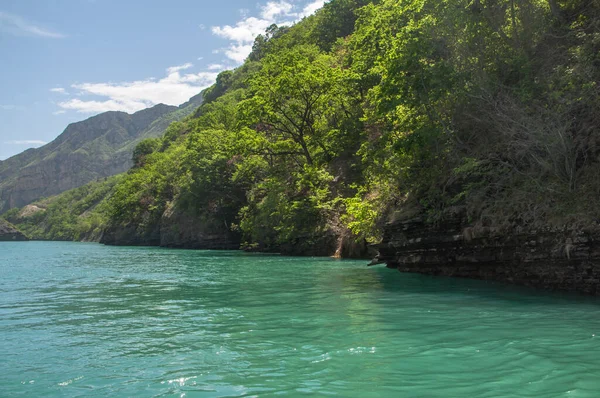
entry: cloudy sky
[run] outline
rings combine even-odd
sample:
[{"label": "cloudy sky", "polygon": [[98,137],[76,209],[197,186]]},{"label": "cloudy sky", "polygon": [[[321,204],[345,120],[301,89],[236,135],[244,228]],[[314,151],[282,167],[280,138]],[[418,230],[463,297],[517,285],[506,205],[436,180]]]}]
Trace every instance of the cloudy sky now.
[{"label": "cloudy sky", "polygon": [[221,0],[217,1],[195,0],[60,0],[2,0],[0,4],[0,88],[0,161],[31,147],[37,147],[56,138],[69,123],[82,120],[101,112],[112,110],[132,112],[160,103],[179,105],[213,83],[218,72],[239,65],[250,52],[254,37],[263,32],[271,23],[290,24],[312,13],[323,5],[324,0]]}]

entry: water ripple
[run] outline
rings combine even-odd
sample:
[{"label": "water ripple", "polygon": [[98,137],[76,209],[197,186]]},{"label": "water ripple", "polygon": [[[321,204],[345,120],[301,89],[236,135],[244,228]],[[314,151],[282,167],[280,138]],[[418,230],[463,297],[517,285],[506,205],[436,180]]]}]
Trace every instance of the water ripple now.
[{"label": "water ripple", "polygon": [[0,244],[0,396],[192,396],[213,397],[293,395],[334,395],[348,397],[597,397],[600,390],[600,333],[599,300],[564,294],[552,294],[484,282],[400,274],[383,268],[366,268],[363,261],[339,261],[317,258],[291,258],[230,252],[184,251],[149,248],[114,248],[88,244],[32,242]]}]

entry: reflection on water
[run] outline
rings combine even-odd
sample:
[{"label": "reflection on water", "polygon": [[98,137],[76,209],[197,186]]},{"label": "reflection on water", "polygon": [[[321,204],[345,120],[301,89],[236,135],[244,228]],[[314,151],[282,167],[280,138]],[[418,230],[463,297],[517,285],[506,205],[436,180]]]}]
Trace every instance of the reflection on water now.
[{"label": "reflection on water", "polygon": [[170,396],[257,396],[277,394],[375,397],[420,396],[436,397],[461,396],[518,396],[529,397],[558,396],[595,397],[600,389],[599,308],[597,299],[547,293],[483,282],[402,274],[382,268],[366,268],[364,261],[340,261],[324,258],[292,258],[231,252],[185,251],[150,248],[116,248],[90,244],[28,242],[0,244],[0,396]]}]

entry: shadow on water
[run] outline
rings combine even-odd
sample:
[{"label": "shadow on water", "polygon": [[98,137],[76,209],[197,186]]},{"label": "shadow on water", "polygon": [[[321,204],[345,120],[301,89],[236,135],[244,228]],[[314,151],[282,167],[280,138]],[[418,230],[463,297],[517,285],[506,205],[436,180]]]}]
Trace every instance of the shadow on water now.
[{"label": "shadow on water", "polygon": [[[383,289],[388,292],[400,295],[441,295],[445,297],[463,297],[467,296],[480,299],[511,302],[525,305],[530,304],[538,305],[542,304],[553,305],[560,303],[579,303],[600,306],[600,298],[571,292],[549,291],[499,282],[441,276],[436,276],[411,273],[403,273],[393,269],[388,269],[382,266],[346,270],[343,278],[350,284],[359,284],[365,289]],[[373,284],[373,279],[377,282]]]},{"label": "shadow on water", "polygon": [[[408,273],[403,273],[382,266],[366,267],[367,260],[338,260],[320,257],[288,257],[277,254],[251,253],[240,251],[194,251],[158,248],[147,248],[147,256],[160,258],[159,264],[171,261],[180,262],[182,267],[177,272],[182,272],[188,276],[197,271],[196,266],[212,263],[217,258],[220,266],[211,267],[212,272],[221,273],[229,279],[227,283],[240,284],[238,294],[250,293],[254,283],[273,283],[273,290],[293,289],[308,277],[326,284],[338,281],[347,289],[366,292],[379,290],[398,295],[441,295],[445,297],[467,297],[520,304],[549,305],[575,303],[599,306],[600,299],[571,292],[548,291],[499,282]],[[190,295],[199,294],[195,286],[187,291]],[[190,287],[184,284],[179,287],[184,291]],[[222,279],[217,283],[225,283]]]},{"label": "shadow on water", "polygon": [[[94,284],[109,297],[117,297],[122,294],[151,302],[169,299],[194,300],[207,293],[221,289],[232,290],[232,295],[225,296],[227,301],[238,302],[236,296],[250,295],[254,289],[258,288],[267,294],[285,290],[293,291],[309,287],[312,282],[327,285],[339,284],[343,290],[369,292],[381,291],[398,296],[439,295],[446,297],[467,297],[524,304],[537,304],[578,303],[599,306],[600,299],[567,292],[552,292],[498,282],[405,273],[379,266],[367,268],[365,260],[336,260],[329,258],[314,258],[288,257],[277,254],[250,253],[242,251],[206,251],[171,249],[151,247],[108,247],[100,245],[67,243],[63,244],[33,242],[39,246],[54,247],[64,257],[80,251],[93,258],[94,273],[99,268],[115,271],[117,275],[112,274],[95,280]],[[66,294],[77,294],[77,289],[88,289],[89,286],[66,283],[54,288],[65,289]]]}]

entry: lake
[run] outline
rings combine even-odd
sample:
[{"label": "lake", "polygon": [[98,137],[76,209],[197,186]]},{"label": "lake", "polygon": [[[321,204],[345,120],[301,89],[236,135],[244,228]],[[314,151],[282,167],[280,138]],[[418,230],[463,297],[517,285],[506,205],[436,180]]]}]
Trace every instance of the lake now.
[{"label": "lake", "polygon": [[9,396],[141,396],[216,397],[257,396],[434,397],[600,397],[600,299],[546,292],[485,282],[406,274],[380,267],[366,268],[367,261],[344,261],[325,258],[297,258],[236,252],[170,250],[158,248],[107,247],[96,244],[46,242],[0,243],[0,397]]}]

